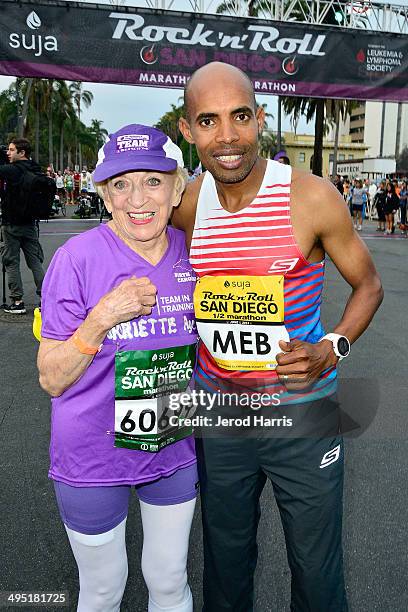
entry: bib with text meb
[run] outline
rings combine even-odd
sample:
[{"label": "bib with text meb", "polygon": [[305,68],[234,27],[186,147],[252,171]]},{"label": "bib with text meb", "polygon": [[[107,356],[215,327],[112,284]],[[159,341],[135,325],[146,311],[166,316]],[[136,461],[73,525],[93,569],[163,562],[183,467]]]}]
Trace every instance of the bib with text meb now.
[{"label": "bib with text meb", "polygon": [[278,344],[279,340],[289,341],[289,336],[284,323],[284,275],[252,276],[204,276],[198,280],[194,295],[194,307],[199,336],[219,367],[229,370],[249,371],[254,370],[271,370],[277,368],[276,356],[281,350]]},{"label": "bib with text meb", "polygon": [[162,448],[192,434],[191,427],[179,426],[179,420],[191,415],[191,405],[184,401],[180,403],[176,401],[178,394],[186,392],[194,370],[196,345],[192,344],[184,346],[153,350],[117,352],[115,358],[115,446],[151,452],[157,452]]}]

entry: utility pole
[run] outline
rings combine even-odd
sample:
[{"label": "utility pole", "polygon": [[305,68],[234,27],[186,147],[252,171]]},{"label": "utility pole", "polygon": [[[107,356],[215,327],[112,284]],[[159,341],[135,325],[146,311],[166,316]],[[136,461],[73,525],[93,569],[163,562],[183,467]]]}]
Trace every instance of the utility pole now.
[{"label": "utility pole", "polygon": [[385,120],[386,108],[386,102],[383,102],[382,105],[381,129],[380,138],[380,145],[379,158],[383,157],[384,141]]}]

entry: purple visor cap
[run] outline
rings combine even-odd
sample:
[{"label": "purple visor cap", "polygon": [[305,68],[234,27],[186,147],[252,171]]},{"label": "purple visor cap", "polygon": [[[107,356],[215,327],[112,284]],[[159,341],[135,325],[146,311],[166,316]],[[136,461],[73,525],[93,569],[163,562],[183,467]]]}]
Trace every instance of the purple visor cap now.
[{"label": "purple visor cap", "polygon": [[178,146],[174,144],[168,136],[156,128],[137,124],[131,124],[124,127],[109,136],[109,139],[99,151],[97,165],[92,177],[95,182],[101,182],[117,175],[136,170],[152,170],[164,172],[174,170],[179,166],[183,169],[184,165],[182,153]]}]

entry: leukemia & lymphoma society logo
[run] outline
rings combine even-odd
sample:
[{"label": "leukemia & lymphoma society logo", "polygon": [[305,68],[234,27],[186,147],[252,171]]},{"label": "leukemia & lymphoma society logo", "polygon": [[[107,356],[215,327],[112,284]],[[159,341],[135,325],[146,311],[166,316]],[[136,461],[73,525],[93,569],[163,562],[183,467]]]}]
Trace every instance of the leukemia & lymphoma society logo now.
[{"label": "leukemia & lymphoma society logo", "polygon": [[358,62],[365,65],[367,72],[382,73],[391,73],[400,69],[403,64],[404,57],[404,53],[399,50],[386,48],[386,45],[380,44],[369,44],[366,50],[360,49],[355,56]]},{"label": "leukemia & lymphoma society logo", "polygon": [[[14,32],[9,34],[9,46],[15,49],[25,49],[34,53],[34,57],[39,57],[45,52],[58,52],[58,41],[54,36],[50,35],[44,36],[39,33],[31,33],[29,30],[25,32]],[[30,30],[38,31],[42,24],[41,19],[35,11],[29,13],[26,19],[26,24]]]}]

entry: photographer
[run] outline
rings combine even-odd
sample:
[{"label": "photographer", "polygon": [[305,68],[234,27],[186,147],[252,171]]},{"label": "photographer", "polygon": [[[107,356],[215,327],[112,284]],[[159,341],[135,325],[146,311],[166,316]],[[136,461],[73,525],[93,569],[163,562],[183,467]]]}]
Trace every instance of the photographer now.
[{"label": "photographer", "polygon": [[26,310],[23,300],[23,288],[20,270],[20,249],[22,249],[27,264],[33,274],[37,294],[41,297],[41,289],[44,273],[42,265],[43,259],[43,252],[38,237],[38,230],[31,214],[27,211],[22,190],[24,174],[27,170],[36,173],[41,171],[39,165],[30,159],[31,146],[28,140],[21,138],[13,138],[9,144],[7,152],[9,164],[0,165],[0,179],[4,184],[4,194],[2,198],[2,253],[3,261],[8,277],[8,285],[11,304],[4,309],[5,312],[16,314],[25,314]]}]

